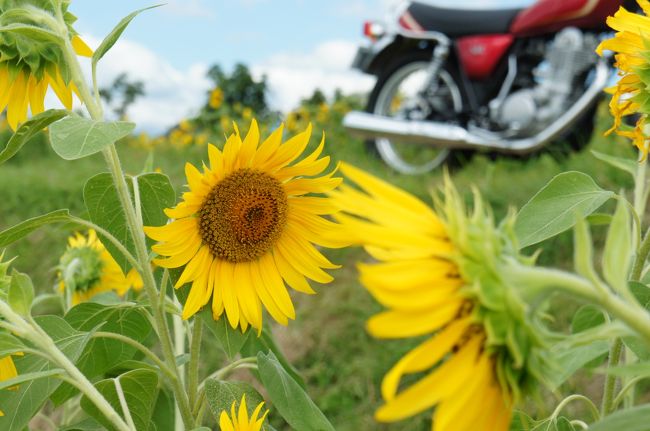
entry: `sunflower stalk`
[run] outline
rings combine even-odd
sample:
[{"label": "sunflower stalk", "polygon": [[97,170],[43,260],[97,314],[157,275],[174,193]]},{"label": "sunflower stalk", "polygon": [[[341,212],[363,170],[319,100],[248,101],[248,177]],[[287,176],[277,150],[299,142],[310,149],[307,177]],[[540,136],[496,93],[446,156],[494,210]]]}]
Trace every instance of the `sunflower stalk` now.
[{"label": "sunflower stalk", "polygon": [[[133,238],[136,252],[136,256],[143,281],[144,288],[152,307],[156,332],[160,340],[164,358],[169,368],[175,372],[176,378],[171,381],[176,403],[186,429],[191,429],[194,422],[191,411],[188,398],[177,371],[171,336],[165,315],[158,298],[158,292],[149,260],[142,224],[138,219],[135,208],[134,208],[118,154],[114,144],[110,145],[102,151],[110,172],[122,207],[126,216],[126,223]],[[77,86],[81,100],[85,105],[92,119],[103,122],[103,111],[101,106],[91,94],[85,80],[65,27],[61,31],[65,31],[63,52],[65,60],[70,70],[72,82]],[[64,22],[60,9],[57,10],[57,18],[60,23]]]},{"label": "sunflower stalk", "polygon": [[7,303],[0,299],[0,315],[17,329],[17,334],[34,344],[43,354],[48,360],[52,362],[65,371],[67,375],[65,379],[71,383],[85,395],[119,431],[134,431],[115,410],[105,398],[75,365],[56,345],[50,336],[31,319],[28,321],[15,312]]},{"label": "sunflower stalk", "polygon": [[188,370],[188,383],[187,388],[189,400],[191,406],[195,405],[198,394],[199,368],[199,362],[203,327],[201,319],[194,319],[192,331],[190,351],[190,360]]},{"label": "sunflower stalk", "polygon": [[528,289],[539,293],[545,290],[562,290],[575,295],[601,307],[615,317],[619,319],[646,341],[650,343],[650,314],[636,301],[632,302],[615,294],[611,288],[602,289],[583,277],[564,271],[550,268],[536,267],[510,266],[506,270],[511,279],[528,286]]},{"label": "sunflower stalk", "polygon": [[[635,178],[634,199],[634,214],[638,216],[643,214],[645,210],[647,198],[646,185],[647,159],[645,159],[638,164]],[[650,229],[648,229],[638,247],[633,263],[630,275],[630,281],[637,281],[641,278],[644,265],[650,252]],[[616,404],[614,394],[616,389],[617,377],[612,374],[607,374],[604,384],[601,410],[603,415],[609,414],[616,408]],[[614,340],[609,352],[607,368],[616,367],[620,361],[624,350],[623,341],[619,338]],[[641,231],[641,223],[637,227],[639,236]]]}]

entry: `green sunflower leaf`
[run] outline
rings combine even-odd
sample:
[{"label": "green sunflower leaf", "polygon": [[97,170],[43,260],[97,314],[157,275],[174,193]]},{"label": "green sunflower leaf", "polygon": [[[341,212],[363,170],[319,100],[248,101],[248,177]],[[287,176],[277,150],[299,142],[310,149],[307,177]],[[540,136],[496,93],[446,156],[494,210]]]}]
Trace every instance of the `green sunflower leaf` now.
[{"label": "green sunflower leaf", "polygon": [[612,288],[620,293],[628,289],[627,278],[632,262],[632,254],[631,250],[632,238],[632,230],[630,212],[623,197],[618,202],[609,230],[603,252],[602,269],[604,277]]},{"label": "green sunflower leaf", "polygon": [[620,411],[618,411],[604,418],[604,419],[589,426],[589,431],[610,431],[614,430],[637,431],[648,431],[648,419],[650,416],[650,405],[644,405]]},{"label": "green sunflower leaf", "polygon": [[205,395],[209,407],[216,420],[219,421],[220,413],[225,410],[230,416],[230,410],[234,401],[236,405],[237,412],[243,395],[246,395],[246,403],[249,416],[260,403],[264,401],[262,397],[257,390],[247,383],[243,382],[224,381],[213,379],[209,379],[205,381]]},{"label": "green sunflower leaf", "polygon": [[43,215],[28,219],[1,232],[0,233],[0,249],[26,236],[37,229],[47,224],[73,221],[67,209],[61,209]]},{"label": "green sunflower leaf", "polygon": [[515,226],[515,230],[521,248],[535,244],[552,237],[570,228],[575,224],[576,213],[584,218],[593,212],[616,194],[600,188],[589,175],[574,170],[557,175],[524,205],[519,212]]},{"label": "green sunflower leaf", "polygon": [[580,307],[574,315],[571,324],[571,331],[575,334],[605,323],[605,316],[602,310],[594,305],[588,304]]},{"label": "green sunflower leaf", "polygon": [[122,121],[112,122],[103,122],[80,117],[68,117],[50,125],[50,138],[51,144],[55,152],[61,157],[66,160],[73,160],[85,157],[96,153],[130,134],[135,127],[134,123]]},{"label": "green sunflower leaf", "polygon": [[592,154],[597,158],[612,166],[624,171],[630,174],[634,178],[636,177],[636,173],[638,165],[638,163],[630,159],[619,157],[613,156],[593,150],[592,149]]},{"label": "green sunflower leaf", "polygon": [[[130,304],[123,303],[119,306],[107,306],[92,302],[85,302],[74,307],[63,317],[76,330],[87,331],[99,326],[99,331],[120,334],[139,342],[143,341],[148,337],[152,330],[151,324],[141,308]],[[133,358],[136,352],[135,348],[118,340],[98,337],[92,339],[88,344],[78,360],[77,366],[85,375],[91,379],[101,375],[122,362]],[[60,405],[76,393],[77,391],[74,387],[68,384],[63,384],[52,394],[51,399],[55,405]]]},{"label": "green sunflower leaf", "polygon": [[153,430],[158,431],[175,431],[175,418],[174,395],[163,388],[160,390],[152,416],[152,421],[155,427]]},{"label": "green sunflower leaf", "polygon": [[290,426],[295,429],[309,431],[334,431],[333,426],[301,387],[284,369],[272,352],[265,354],[261,352],[257,354],[259,375],[272,403]]},{"label": "green sunflower leaf", "polygon": [[21,352],[25,347],[21,340],[6,332],[0,332],[0,359],[14,353]]},{"label": "green sunflower leaf", "polygon": [[275,355],[277,360],[292,377],[302,388],[306,387],[304,380],[296,369],[288,360],[285,356],[284,353],[277,344],[270,328],[268,325],[264,325],[261,335],[259,337],[253,336],[249,336],[241,350],[243,356],[256,356],[258,352],[266,353],[270,351]]},{"label": "green sunflower leaf", "polygon": [[[109,232],[118,240],[135,256],[135,250],[134,242],[126,222],[126,215],[121,205],[119,197],[110,174],[106,173],[101,173],[89,179],[85,184],[83,193],[85,202],[91,221]],[[167,176],[159,173],[149,173],[136,177],[140,199],[140,205],[144,226],[160,226],[166,224],[167,218],[163,211],[165,208],[173,206],[175,202],[175,192]],[[122,269],[125,274],[130,270],[130,263],[110,241],[102,240],[103,244]],[[127,177],[127,182],[133,198],[133,178]],[[147,246],[151,246],[154,242],[147,239]]]},{"label": "green sunflower leaf", "polygon": [[103,431],[104,427],[93,419],[91,418],[87,418],[72,425],[64,427],[59,429],[59,431]]},{"label": "green sunflower leaf", "polygon": [[[8,431],[23,431],[29,422],[40,409],[53,391],[61,384],[60,380],[54,377],[45,377],[19,385],[18,390],[6,391],[0,391],[0,404],[6,416],[0,417],[0,429]],[[77,331],[61,318],[57,316],[40,316],[35,318],[40,327],[53,339],[57,346],[71,361],[76,362],[90,339],[91,333]],[[56,367],[50,362],[39,356],[26,354],[25,356],[13,356],[19,374],[24,374],[53,371]]]},{"label": "green sunflower leaf", "polygon": [[[125,373],[114,379],[108,379],[100,381],[95,384],[96,388],[119,414],[124,418],[124,413],[118,395],[117,389],[118,383],[121,388],[129,411],[137,430],[148,430],[158,391],[158,373],[145,369],[139,369]],[[89,415],[110,430],[115,430],[112,424],[85,395],[80,402],[81,408]]]},{"label": "green sunflower leaf", "polygon": [[68,115],[70,111],[64,110],[58,110],[52,109],[43,112],[33,117],[29,120],[21,124],[21,125],[11,137],[4,148],[0,152],[0,165],[11,158],[32,138],[52,123],[61,119]]},{"label": "green sunflower leaf", "polygon": [[553,387],[557,388],[577,371],[587,364],[606,354],[609,350],[609,342],[605,341],[597,341],[586,345],[574,347],[567,349],[562,349],[562,351],[555,352],[556,368],[557,372],[552,375],[551,383]]},{"label": "green sunflower leaf", "polygon": [[93,75],[98,61],[108,52],[117,41],[126,28],[137,15],[144,11],[162,6],[162,4],[159,4],[134,11],[122,19],[111,31],[104,39],[94,53],[93,52],[92,61]]},{"label": "green sunflower leaf", "polygon": [[26,274],[17,272],[15,269],[13,271],[7,299],[9,304],[14,311],[23,316],[26,316],[30,314],[31,307],[34,297],[34,288],[30,277]]},{"label": "green sunflower leaf", "polygon": [[2,390],[23,384],[23,383],[39,379],[50,377],[61,376],[65,374],[65,370],[58,368],[49,370],[36,372],[26,373],[19,373],[16,377],[6,380],[0,381],[0,390]]},{"label": "green sunflower leaf", "polygon": [[567,418],[563,417],[560,417],[555,421],[554,428],[557,431],[575,431],[575,428]]}]

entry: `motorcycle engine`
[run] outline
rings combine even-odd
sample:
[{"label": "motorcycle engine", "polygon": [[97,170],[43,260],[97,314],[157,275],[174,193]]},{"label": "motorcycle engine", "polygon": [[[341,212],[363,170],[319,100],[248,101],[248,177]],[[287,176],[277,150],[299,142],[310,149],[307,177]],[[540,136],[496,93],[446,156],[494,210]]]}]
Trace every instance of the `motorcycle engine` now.
[{"label": "motorcycle engine", "polygon": [[578,77],[596,62],[597,58],[594,52],[597,45],[597,39],[590,35],[586,35],[576,28],[566,28],[559,32],[547,46],[544,59],[533,71],[535,85],[531,88],[520,89],[510,93],[496,109],[491,110],[491,117],[498,125],[505,128],[519,136],[529,136],[543,129],[565,112],[576,93],[575,87],[583,84],[576,82]]}]

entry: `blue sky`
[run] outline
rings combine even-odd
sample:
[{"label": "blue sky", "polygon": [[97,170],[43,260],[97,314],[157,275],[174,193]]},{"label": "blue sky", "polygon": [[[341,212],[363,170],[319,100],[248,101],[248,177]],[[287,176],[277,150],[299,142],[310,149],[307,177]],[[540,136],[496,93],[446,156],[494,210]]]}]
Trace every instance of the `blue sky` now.
[{"label": "blue sky", "polygon": [[[267,75],[269,84],[271,105],[286,112],[319,86],[329,95],[338,87],[347,92],[368,92],[374,82],[372,78],[350,70],[349,65],[358,45],[362,42],[361,29],[364,19],[380,19],[397,0],[167,0],[167,4],[157,9],[145,11],[132,22],[117,45],[100,63],[99,74],[100,85],[108,85],[121,71],[144,81],[147,96],[134,105],[129,114],[138,123],[140,129],[155,133],[163,131],[200,107],[210,86],[204,75],[210,65],[217,63],[228,69],[238,61],[247,64],[256,76]],[[109,1],[75,0],[69,9],[78,17],[76,28],[92,47],[96,46],[120,19],[135,9],[155,4],[155,1],[113,0]],[[532,2],[528,0],[437,0],[438,5],[460,7],[508,7]]]}]

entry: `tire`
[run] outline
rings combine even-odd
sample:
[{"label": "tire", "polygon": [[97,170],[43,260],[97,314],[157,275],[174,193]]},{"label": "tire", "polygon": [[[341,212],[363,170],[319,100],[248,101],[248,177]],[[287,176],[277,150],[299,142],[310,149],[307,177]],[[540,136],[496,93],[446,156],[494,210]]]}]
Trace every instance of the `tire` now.
[{"label": "tire", "polygon": [[[408,53],[397,59],[378,80],[370,96],[366,110],[379,115],[396,116],[404,115],[399,109],[422,87],[421,83],[425,77],[424,71],[430,62],[430,55],[423,53]],[[383,138],[378,138],[368,141],[385,163],[398,172],[411,175],[427,173],[443,165],[449,158],[451,153],[449,149],[417,144],[401,143],[393,139]],[[447,64],[440,70],[439,79],[439,90],[435,97],[439,98],[438,103],[445,107],[450,107],[454,112],[458,113],[462,111],[464,101],[461,88],[458,84],[456,75]],[[426,120],[436,120],[434,111]],[[396,96],[401,92],[407,95],[399,100]]]}]

